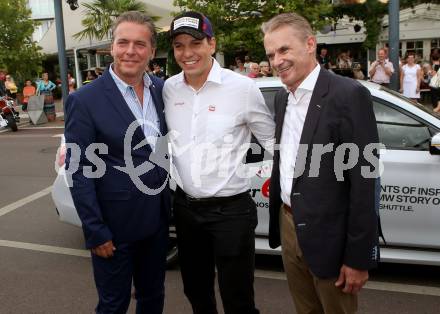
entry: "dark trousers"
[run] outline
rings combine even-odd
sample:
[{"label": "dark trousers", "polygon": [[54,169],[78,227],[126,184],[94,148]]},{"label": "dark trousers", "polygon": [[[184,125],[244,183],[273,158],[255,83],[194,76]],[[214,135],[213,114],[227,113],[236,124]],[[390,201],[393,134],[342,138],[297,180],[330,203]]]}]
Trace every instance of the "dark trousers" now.
[{"label": "dark trousers", "polygon": [[103,314],[121,314],[126,313],[129,306],[131,295],[132,281],[134,284],[136,301],[137,299],[136,314],[159,314],[163,312],[164,300],[164,283],[166,267],[166,258],[168,242],[168,226],[167,219],[164,217],[158,231],[152,236],[137,242],[131,243],[115,243],[116,250],[113,257],[106,259],[92,254],[92,261],[95,281],[98,292],[99,302],[96,309],[96,313]]},{"label": "dark trousers", "polygon": [[195,314],[217,314],[214,289],[215,275],[215,267],[217,267],[220,292],[224,308],[225,314],[242,314],[259,313],[255,307],[253,286],[254,278],[255,230],[257,223],[256,206],[248,192],[231,198],[216,198],[205,201],[199,201],[189,200],[182,190],[178,189],[175,195],[173,208],[176,226],[179,260],[184,288],[184,292],[191,304]]},{"label": "dark trousers", "polygon": [[431,86],[431,99],[433,108],[436,108],[438,105],[439,100],[440,102],[440,88],[432,88]]}]

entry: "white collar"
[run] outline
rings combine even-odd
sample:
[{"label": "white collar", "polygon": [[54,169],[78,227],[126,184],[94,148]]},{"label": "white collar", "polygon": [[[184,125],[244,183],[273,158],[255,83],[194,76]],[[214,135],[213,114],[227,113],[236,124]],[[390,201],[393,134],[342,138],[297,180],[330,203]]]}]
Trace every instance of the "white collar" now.
[{"label": "white collar", "polygon": [[[133,88],[133,86],[128,84],[124,81],[112,70],[113,64],[111,64],[109,68],[109,71],[117,86],[124,95],[128,88]],[[143,80],[144,88],[150,89],[149,88],[152,83],[152,82],[149,76],[145,71],[143,75]]]}]

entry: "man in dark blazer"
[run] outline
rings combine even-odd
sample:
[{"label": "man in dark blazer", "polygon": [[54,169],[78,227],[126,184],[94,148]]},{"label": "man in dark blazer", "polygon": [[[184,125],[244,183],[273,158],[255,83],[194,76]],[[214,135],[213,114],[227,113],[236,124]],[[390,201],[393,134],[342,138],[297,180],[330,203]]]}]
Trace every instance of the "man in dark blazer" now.
[{"label": "man in dark blazer", "polygon": [[164,107],[161,94],[164,81],[145,73],[148,62],[155,54],[156,32],[152,19],[140,12],[125,12],[114,22],[111,50],[114,61],[101,77],[70,95],[66,103],[66,123],[65,134],[67,146],[80,148],[80,154],[71,149],[67,157],[67,172],[72,173],[72,197],[82,223],[87,248],[91,249],[94,276],[99,298],[96,313],[126,313],[130,302],[132,282],[134,282],[137,305],[136,313],[162,313],[164,301],[164,282],[168,234],[168,221],[170,205],[166,166],[160,167],[151,163],[146,165],[151,160],[161,160],[152,156],[160,150],[158,136],[166,134],[166,128],[163,111]]},{"label": "man in dark blazer", "polygon": [[276,114],[276,142],[281,148],[275,151],[270,190],[270,217],[269,240],[272,249],[282,245],[282,255],[290,290],[298,313],[354,313],[357,309],[357,294],[368,278],[368,270],[376,265],[378,257],[378,245],[377,216],[375,210],[375,177],[367,178],[366,170],[373,172],[378,168],[377,150],[372,150],[371,164],[363,154],[368,145],[379,141],[369,91],[354,80],[335,75],[320,67],[316,60],[316,39],[308,22],[302,17],[293,13],[277,15],[262,26],[267,57],[286,86],[275,98]]}]

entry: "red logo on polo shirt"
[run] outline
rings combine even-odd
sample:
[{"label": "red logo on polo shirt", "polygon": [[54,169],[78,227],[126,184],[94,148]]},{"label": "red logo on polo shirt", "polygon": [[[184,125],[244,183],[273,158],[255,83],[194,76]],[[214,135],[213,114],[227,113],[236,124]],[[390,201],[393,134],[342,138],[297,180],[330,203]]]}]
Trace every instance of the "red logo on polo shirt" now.
[{"label": "red logo on polo shirt", "polygon": [[214,111],[216,110],[216,107],[213,105],[209,105],[208,110],[213,112]]}]

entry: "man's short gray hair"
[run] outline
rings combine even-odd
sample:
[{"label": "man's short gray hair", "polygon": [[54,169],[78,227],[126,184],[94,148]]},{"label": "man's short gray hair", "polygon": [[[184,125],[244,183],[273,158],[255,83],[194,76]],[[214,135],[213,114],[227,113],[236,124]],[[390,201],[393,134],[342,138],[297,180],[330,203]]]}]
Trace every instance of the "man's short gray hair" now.
[{"label": "man's short gray hair", "polygon": [[148,28],[151,34],[151,44],[154,49],[156,46],[157,35],[156,28],[152,19],[152,18],[144,13],[137,11],[127,11],[120,15],[113,23],[111,30],[112,42],[114,38],[114,33],[119,25],[124,22],[129,22],[144,25]]},{"label": "man's short gray hair", "polygon": [[282,27],[287,26],[291,27],[295,31],[306,39],[309,36],[313,36],[314,33],[310,24],[305,18],[298,14],[294,13],[283,13],[274,17],[268,21],[262,24],[261,29],[264,34],[272,32]]}]

